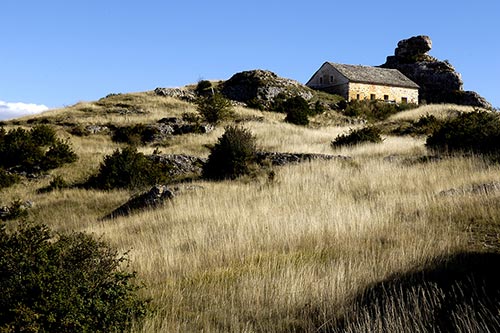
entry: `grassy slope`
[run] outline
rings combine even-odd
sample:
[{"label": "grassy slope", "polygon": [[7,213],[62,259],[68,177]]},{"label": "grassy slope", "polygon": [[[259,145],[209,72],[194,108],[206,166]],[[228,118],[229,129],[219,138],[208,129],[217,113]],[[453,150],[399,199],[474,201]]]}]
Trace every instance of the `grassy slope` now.
[{"label": "grassy slope", "polygon": [[[426,267],[458,252],[490,250],[498,246],[499,194],[449,197],[438,196],[439,191],[468,184],[499,180],[500,166],[487,164],[477,158],[452,158],[430,163],[407,163],[408,159],[426,154],[423,138],[387,137],[381,145],[370,144],[333,151],[328,143],[349,128],[332,126],[307,128],[282,123],[282,115],[237,108],[237,118],[256,135],[259,147],[266,150],[343,154],[354,157],[352,161],[316,162],[276,168],[277,175],[272,183],[265,178],[220,182],[196,182],[204,188],[177,197],[163,208],[103,222],[97,220],[128,199],[131,193],[124,191],[99,192],[73,189],[38,195],[35,190],[48,184],[50,178],[24,182],[0,193],[0,203],[7,203],[17,198],[36,202],[29,216],[60,231],[83,230],[103,237],[123,251],[130,250],[131,268],[137,271],[147,287],[146,292],[158,309],[136,332],[202,331],[207,332],[244,332],[333,331],[341,317],[347,320],[345,331],[397,331],[415,319],[407,313],[421,313],[421,320],[413,331],[425,326],[426,314],[435,310],[427,304],[385,304],[390,324],[382,329],[373,326],[380,315],[367,314],[349,319],[361,292],[374,284]],[[81,180],[94,171],[104,156],[118,147],[106,135],[72,136],[66,130],[76,125],[149,123],[164,117],[195,111],[193,105],[147,92],[110,97],[97,103],[80,103],[74,106],[19,120],[18,124],[25,125],[29,118],[46,119],[57,126],[61,134],[69,139],[80,158],[79,162],[52,172],[70,181]],[[159,148],[166,153],[183,153],[208,156],[206,145],[214,143],[223,130],[219,128],[209,135],[187,135],[174,138]],[[429,111],[423,108],[393,117],[407,120]],[[140,113],[121,114],[117,103],[126,104]],[[444,113],[447,107],[433,107],[432,113]],[[142,147],[142,151],[150,153],[155,147]],[[469,327],[478,324],[472,317]],[[391,160],[383,159],[390,155],[398,157]]]}]

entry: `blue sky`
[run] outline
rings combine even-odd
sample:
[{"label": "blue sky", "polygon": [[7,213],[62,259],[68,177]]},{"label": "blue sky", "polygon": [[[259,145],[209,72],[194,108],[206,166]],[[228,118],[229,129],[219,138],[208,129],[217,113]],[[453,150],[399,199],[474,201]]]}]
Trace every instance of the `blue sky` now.
[{"label": "blue sky", "polygon": [[143,0],[139,1],[91,0],[81,1],[41,0],[2,0],[0,7],[1,44],[0,49],[0,118],[18,115],[12,109],[30,103],[26,112],[38,112],[41,104],[51,108],[97,99],[111,93],[153,90],[157,87],[181,86],[202,79],[226,79],[236,72],[252,69],[268,69],[280,75],[305,83],[324,61],[353,64],[378,65],[385,62],[386,55],[392,55],[399,40],[422,34],[430,36],[434,44],[430,54],[442,60],[448,59],[462,75],[465,90],[475,90],[485,97],[496,107],[500,107],[500,40],[499,36],[500,2],[495,0],[469,2],[447,1],[325,1],[321,0],[293,1],[258,0],[243,2],[221,0],[203,1],[186,0],[178,1]]}]

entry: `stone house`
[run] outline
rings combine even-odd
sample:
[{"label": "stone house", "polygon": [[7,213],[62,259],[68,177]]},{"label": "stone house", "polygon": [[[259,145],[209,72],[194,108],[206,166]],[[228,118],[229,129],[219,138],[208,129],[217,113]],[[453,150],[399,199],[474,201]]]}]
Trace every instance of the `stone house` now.
[{"label": "stone house", "polygon": [[339,64],[329,62],[325,62],[305,85],[311,88],[342,96],[348,101],[369,99],[370,100],[384,100],[388,102],[405,103],[413,103],[418,104],[418,100],[419,86],[396,69],[391,69],[367,66]]}]

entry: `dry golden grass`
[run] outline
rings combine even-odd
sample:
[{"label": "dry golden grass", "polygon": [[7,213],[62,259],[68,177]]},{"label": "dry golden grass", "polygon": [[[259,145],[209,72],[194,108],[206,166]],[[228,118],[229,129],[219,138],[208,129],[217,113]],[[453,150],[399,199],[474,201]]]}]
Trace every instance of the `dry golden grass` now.
[{"label": "dry golden grass", "polygon": [[456,105],[452,104],[431,104],[427,105],[424,105],[417,108],[395,114],[388,118],[390,121],[403,120],[407,120],[414,121],[418,120],[421,116],[432,115],[439,119],[444,119],[450,116],[456,115],[458,111],[459,112],[471,112],[478,109],[477,107]]},{"label": "dry golden grass", "polygon": [[[306,128],[283,123],[283,115],[263,113],[238,107],[236,113],[257,138],[259,148],[277,151],[339,154],[353,156],[353,160],[313,162],[277,168],[274,181],[263,178],[216,182],[196,182],[203,188],[177,196],[161,208],[107,221],[98,220],[127,200],[131,193],[124,191],[105,192],[71,189],[36,195],[36,189],[46,185],[50,179],[35,180],[20,184],[0,193],[2,203],[18,198],[34,200],[35,204],[30,217],[60,231],[83,230],[105,239],[122,251],[130,251],[131,267],[145,284],[144,294],[152,299],[156,311],[132,332],[314,332],[346,314],[354,297],[366,287],[393,275],[422,267],[442,256],[469,248],[474,237],[465,231],[469,218],[486,220],[500,216],[498,194],[471,196],[441,197],[439,191],[474,183],[500,181],[500,166],[488,164],[477,158],[451,158],[431,163],[406,163],[404,159],[427,154],[423,139],[388,137],[380,144],[370,144],[333,150],[329,144],[337,135],[349,131],[347,127]],[[71,142],[80,159],[78,163],[53,171],[69,180],[82,179],[96,169],[104,156],[119,147],[103,134],[85,137],[71,137]],[[146,122],[192,110],[194,106],[170,99],[160,100],[147,94],[136,94],[133,98],[146,99],[148,114],[131,116],[127,121]],[[187,153],[207,157],[207,144],[213,144],[224,129],[220,128],[208,135],[187,135],[174,138],[160,149],[165,153]],[[72,117],[74,121],[94,122],[125,121],[117,115],[99,115],[100,110],[85,111],[81,104],[43,116]],[[425,105],[404,117],[415,117],[419,114],[447,112],[448,105],[438,110]],[[150,152],[154,147],[144,147],[141,151]],[[92,117],[82,118],[87,111]],[[392,155],[397,159],[383,159]]]}]

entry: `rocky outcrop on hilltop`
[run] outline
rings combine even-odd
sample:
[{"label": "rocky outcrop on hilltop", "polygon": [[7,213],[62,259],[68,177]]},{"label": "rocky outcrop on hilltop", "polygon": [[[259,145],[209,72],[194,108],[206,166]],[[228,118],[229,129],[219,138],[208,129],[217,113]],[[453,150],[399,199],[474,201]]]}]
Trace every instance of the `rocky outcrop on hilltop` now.
[{"label": "rocky outcrop on hilltop", "polygon": [[294,80],[282,78],[270,71],[262,70],[251,70],[237,73],[222,84],[221,92],[226,98],[247,104],[253,106],[258,106],[264,108],[269,108],[275,97],[279,95],[287,97],[291,97],[300,96],[309,101],[313,97],[313,93],[311,89]]},{"label": "rocky outcrop on hilltop", "polygon": [[487,108],[491,108],[491,104],[478,94],[472,91],[464,91],[461,76],[448,61],[441,61],[427,54],[432,49],[432,40],[427,36],[416,36],[404,40],[400,40],[393,56],[388,56],[385,64],[379,67],[397,69],[420,86],[419,95],[419,99],[428,103],[452,103],[462,105],[468,105]]}]

